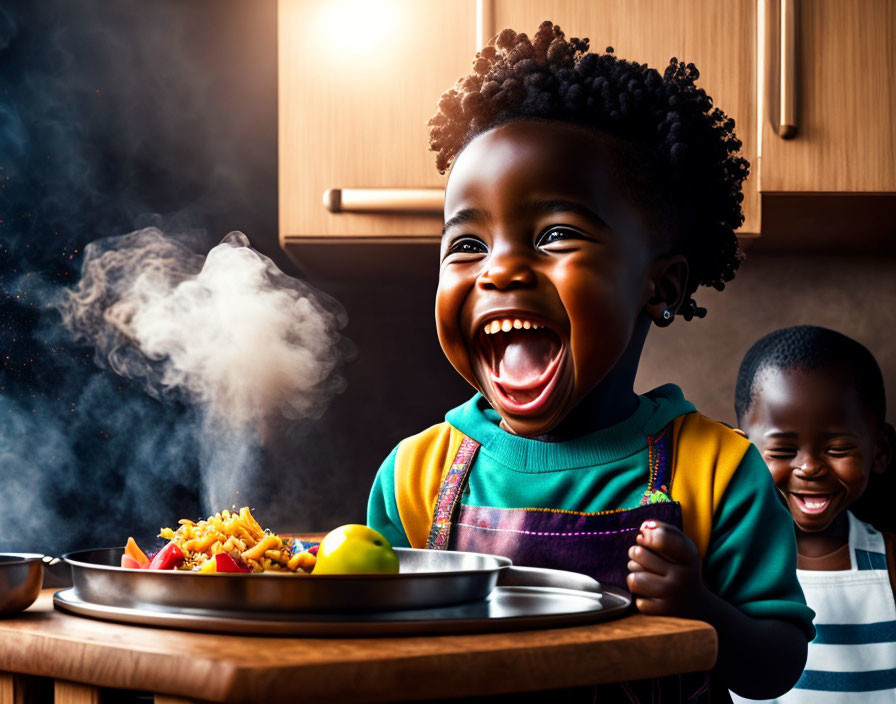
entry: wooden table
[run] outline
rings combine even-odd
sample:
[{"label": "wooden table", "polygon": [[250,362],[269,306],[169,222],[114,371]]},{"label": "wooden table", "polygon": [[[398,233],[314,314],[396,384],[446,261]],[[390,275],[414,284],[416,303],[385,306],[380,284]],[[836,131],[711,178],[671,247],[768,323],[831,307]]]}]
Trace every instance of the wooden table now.
[{"label": "wooden table", "polygon": [[716,656],[716,634],[709,625],[696,621],[634,614],[618,620],[584,626],[493,634],[364,638],[294,638],[205,634],[102,622],[54,611],[51,590],[46,589],[32,607],[17,617],[0,619],[0,704],[20,704],[36,686],[34,677],[53,678],[56,704],[97,704],[101,688],[129,689],[154,692],[157,704],[256,701],[271,703],[283,701],[332,702],[391,701],[482,695],[562,688],[704,670],[712,667]]}]

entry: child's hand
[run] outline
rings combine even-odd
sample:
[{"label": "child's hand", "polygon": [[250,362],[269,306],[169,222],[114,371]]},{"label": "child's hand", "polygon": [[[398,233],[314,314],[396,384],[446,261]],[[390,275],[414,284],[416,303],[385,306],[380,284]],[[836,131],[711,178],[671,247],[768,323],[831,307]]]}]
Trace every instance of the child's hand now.
[{"label": "child's hand", "polygon": [[635,602],[639,612],[650,614],[699,618],[708,591],[702,582],[699,556],[695,544],[678,527],[658,521],[645,521],[636,539],[637,543],[629,549],[629,556],[627,586],[636,597]]}]

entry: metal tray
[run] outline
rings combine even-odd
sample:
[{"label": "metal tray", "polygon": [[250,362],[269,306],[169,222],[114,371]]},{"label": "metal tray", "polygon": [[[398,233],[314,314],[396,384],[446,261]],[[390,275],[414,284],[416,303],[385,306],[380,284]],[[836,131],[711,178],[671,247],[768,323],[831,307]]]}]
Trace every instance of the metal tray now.
[{"label": "metal tray", "polygon": [[[623,616],[631,608],[631,596],[622,590],[606,586],[602,591],[584,591],[547,586],[497,586],[488,597],[477,602],[437,608],[354,613],[300,612],[285,614],[211,611],[200,609],[163,609],[155,607],[127,608],[94,604],[81,600],[74,589],[59,591],[53,596],[56,609],[77,615],[129,624],[209,632],[289,636],[376,636],[492,632],[581,625]],[[542,575],[547,582],[563,578],[557,575]]]},{"label": "metal tray", "polygon": [[[203,613],[238,613],[250,617],[257,614],[288,615],[298,612],[375,612],[443,607],[484,600],[495,587],[500,573],[510,567],[512,561],[503,557],[477,553],[396,548],[401,572],[394,575],[285,575],[273,573],[249,574],[207,574],[185,571],[162,571],[120,568],[123,547],[69,553],[63,557],[72,569],[73,594],[82,603],[128,610],[197,610]],[[598,584],[589,578],[579,575],[593,585]]]}]

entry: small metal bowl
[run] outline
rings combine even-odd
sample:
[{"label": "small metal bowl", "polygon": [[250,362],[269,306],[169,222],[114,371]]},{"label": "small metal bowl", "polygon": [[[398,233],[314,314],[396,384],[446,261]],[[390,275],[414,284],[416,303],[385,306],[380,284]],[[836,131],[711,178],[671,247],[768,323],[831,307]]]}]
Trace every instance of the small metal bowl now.
[{"label": "small metal bowl", "polygon": [[29,607],[36,599],[41,589],[43,577],[43,555],[32,553],[0,553],[0,617],[19,612]]}]

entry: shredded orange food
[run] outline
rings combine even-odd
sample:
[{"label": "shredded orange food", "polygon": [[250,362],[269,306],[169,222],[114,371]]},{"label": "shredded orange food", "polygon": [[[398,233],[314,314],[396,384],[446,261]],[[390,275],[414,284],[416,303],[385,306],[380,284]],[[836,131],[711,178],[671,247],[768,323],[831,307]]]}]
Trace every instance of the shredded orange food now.
[{"label": "shredded orange food", "polygon": [[237,563],[249,568],[251,572],[273,572],[303,574],[310,572],[315,562],[314,556],[301,550],[295,551],[295,540],[282,537],[262,528],[253,517],[248,507],[241,507],[237,513],[225,510],[197,522],[182,518],[176,530],[166,527],[160,531],[159,536],[176,544],[184,554],[185,560],[176,569],[194,571],[213,571],[214,555],[221,553],[229,554]]}]

